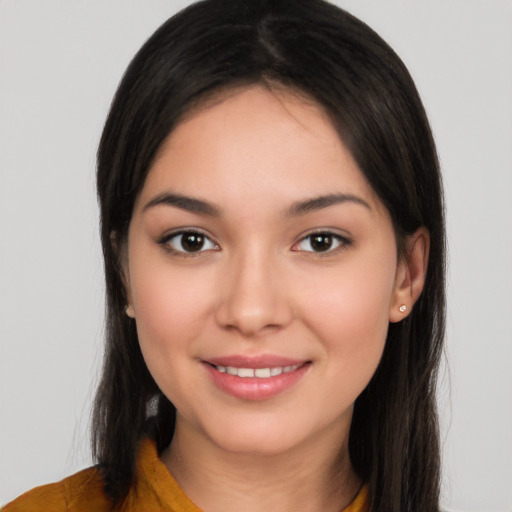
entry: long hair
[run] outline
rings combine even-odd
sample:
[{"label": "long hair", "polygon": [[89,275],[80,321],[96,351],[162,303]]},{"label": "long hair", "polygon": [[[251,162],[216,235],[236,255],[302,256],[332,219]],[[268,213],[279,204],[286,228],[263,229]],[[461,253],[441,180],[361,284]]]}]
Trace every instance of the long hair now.
[{"label": "long hair", "polygon": [[136,197],[141,190],[156,153],[166,137],[187,113],[216,92],[246,84],[262,84],[271,88],[277,86],[299,91],[323,106],[368,182],[387,208],[393,222],[400,257],[404,257],[404,239],[421,226],[428,228],[431,238],[429,263],[424,290],[409,316],[400,323],[390,324],[382,360],[375,374],[355,404],[349,442],[350,457],[355,470],[369,486],[372,512],[397,511],[432,512],[438,510],[440,462],[435,390],[445,324],[445,238],[442,187],[436,150],[427,117],[412,79],[399,57],[375,32],[357,18],[322,0],[204,0],[188,7],[164,23],[138,51],[122,79],[110,109],[98,151],[97,185],[101,214],[101,228],[106,280],[106,344],[103,371],[93,411],[92,434],[93,453],[103,474],[107,492],[115,504],[121,502],[133,483],[137,445],[145,435],[155,439],[159,453],[171,442],[176,409],[158,389],[145,364],[139,346],[134,321],[125,315],[127,299],[119,263],[119,248],[125,241]]}]

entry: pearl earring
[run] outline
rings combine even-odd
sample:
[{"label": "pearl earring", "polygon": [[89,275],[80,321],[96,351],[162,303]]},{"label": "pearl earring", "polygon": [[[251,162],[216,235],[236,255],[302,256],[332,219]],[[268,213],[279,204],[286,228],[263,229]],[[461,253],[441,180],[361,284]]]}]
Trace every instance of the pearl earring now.
[{"label": "pearl earring", "polygon": [[407,306],[403,304],[403,306],[402,304],[399,308],[399,311],[403,313],[404,312],[406,311],[407,307]]}]

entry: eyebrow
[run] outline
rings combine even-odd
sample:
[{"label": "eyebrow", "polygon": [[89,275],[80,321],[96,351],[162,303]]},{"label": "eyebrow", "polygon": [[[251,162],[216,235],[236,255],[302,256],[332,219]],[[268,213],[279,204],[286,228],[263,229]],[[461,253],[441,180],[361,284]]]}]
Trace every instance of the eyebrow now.
[{"label": "eyebrow", "polygon": [[144,212],[151,208],[161,205],[173,206],[190,212],[202,215],[217,217],[220,215],[220,211],[218,207],[207,201],[190,197],[175,193],[163,193],[158,195],[151,200],[144,206],[143,211]]},{"label": "eyebrow", "polygon": [[285,216],[290,217],[304,215],[336,204],[351,203],[357,204],[363,206],[371,211],[372,209],[368,202],[357,196],[350,194],[337,193],[339,194],[330,194],[317,197],[295,203],[285,212]]},{"label": "eyebrow", "polygon": [[[175,193],[170,193],[166,192],[156,196],[144,206],[143,211],[144,212],[151,208],[161,205],[176,207],[197,214],[215,217],[220,217],[220,209],[213,204],[207,201]],[[285,217],[291,217],[305,215],[324,208],[335,205],[349,202],[363,206],[371,211],[371,207],[366,201],[359,197],[351,194],[344,194],[340,193],[320,196],[295,203],[285,211]]]}]

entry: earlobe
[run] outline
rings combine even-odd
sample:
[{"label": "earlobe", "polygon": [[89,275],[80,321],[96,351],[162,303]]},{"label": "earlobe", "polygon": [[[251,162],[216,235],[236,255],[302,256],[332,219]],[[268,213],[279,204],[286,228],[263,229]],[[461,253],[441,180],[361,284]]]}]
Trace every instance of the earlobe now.
[{"label": "earlobe", "polygon": [[395,284],[394,294],[390,305],[389,318],[389,322],[398,322],[402,320],[409,314],[420,295],[424,286],[428,264],[430,241],[430,236],[428,230],[423,227],[418,229],[415,233],[407,238],[406,243],[406,253],[398,265]]}]

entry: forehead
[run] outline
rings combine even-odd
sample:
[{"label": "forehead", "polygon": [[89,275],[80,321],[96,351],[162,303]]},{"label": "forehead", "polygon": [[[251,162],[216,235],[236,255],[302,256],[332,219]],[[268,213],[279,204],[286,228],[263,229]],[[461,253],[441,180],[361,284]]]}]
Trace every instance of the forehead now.
[{"label": "forehead", "polygon": [[[162,145],[148,175],[141,196],[155,194],[167,188],[179,193],[225,197],[244,194],[253,195],[261,194],[268,198],[273,193],[283,200],[295,200],[298,195],[320,195],[333,192],[356,193],[374,202],[378,200],[322,107],[312,100],[293,91],[281,88],[270,90],[263,86],[255,85],[227,91],[210,98],[200,106],[195,108],[177,126]],[[214,192],[223,191],[221,195]]]},{"label": "forehead", "polygon": [[188,135],[202,127],[206,130],[213,125],[217,126],[232,127],[236,130],[253,129],[264,126],[267,130],[270,126],[274,129],[284,128],[290,134],[302,137],[309,133],[317,138],[324,137],[324,142],[341,142],[325,110],[318,102],[301,92],[279,85],[252,84],[224,89],[213,93],[201,99],[189,108],[181,121],[168,137],[162,146],[161,150],[165,150],[169,145],[176,145]]}]

